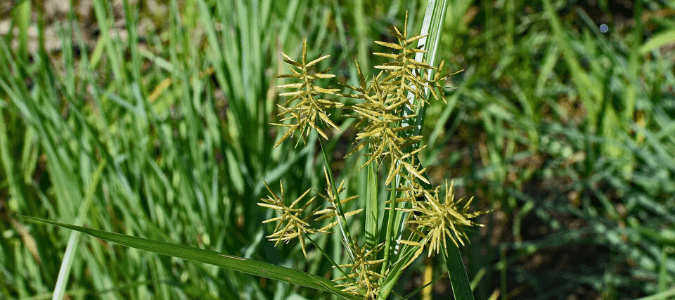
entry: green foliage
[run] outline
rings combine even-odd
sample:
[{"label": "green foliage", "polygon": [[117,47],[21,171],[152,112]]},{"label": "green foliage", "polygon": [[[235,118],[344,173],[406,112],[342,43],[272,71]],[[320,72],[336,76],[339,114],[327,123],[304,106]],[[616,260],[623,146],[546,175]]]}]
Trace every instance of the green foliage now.
[{"label": "green foliage", "polygon": [[283,281],[295,284],[329,292],[347,299],[360,299],[339,290],[338,286],[332,282],[321,277],[307,273],[262,262],[233,256],[226,255],[211,251],[175,244],[129,236],[72,225],[33,218],[25,217],[27,220],[51,224],[85,233],[95,237],[129,247],[178,258],[186,259],[208,264],[231,270]]},{"label": "green foliage", "polygon": [[[355,138],[354,121],[338,122],[341,111],[361,101],[353,98],[325,111],[337,128],[324,143],[326,157],[313,147],[295,147],[292,142],[273,147],[283,134],[269,125],[279,112],[277,95],[284,50],[289,57],[301,57],[301,42],[307,38],[307,57],[331,56],[313,66],[320,71],[330,67],[337,81],[360,87],[356,58],[360,66],[383,65],[391,59],[369,54],[387,49],[371,41],[399,42],[388,30],[393,26],[417,33],[425,15],[424,1],[234,1],[186,0],[156,7],[127,5],[120,7],[96,0],[90,18],[72,15],[52,25],[40,7],[23,0],[12,8],[8,33],[0,38],[0,280],[0,299],[50,299],[58,282],[64,282],[64,294],[71,298],[138,299],[242,299],[331,298],[330,294],[215,267],[116,246],[90,238],[81,238],[76,251],[68,251],[72,232],[24,222],[17,213],[74,225],[84,210],[84,226],[180,244],[300,270],[328,278],[344,277],[349,270],[331,266],[353,264],[344,247],[342,234],[313,238],[305,260],[300,243],[269,243],[265,238],[275,227],[260,222],[275,216],[255,204],[267,196],[265,183],[275,192],[283,179],[287,199],[296,199],[311,187],[315,192],[342,185],[343,191],[326,197],[344,199],[349,195],[362,195],[346,203],[324,201],[326,209],[344,204],[345,213],[364,207],[364,212],[332,227],[338,233],[353,228],[353,236],[367,238],[357,245],[373,249],[379,241],[398,238],[403,216],[394,214],[397,202],[381,204],[397,191],[367,188],[386,179],[372,163],[360,170],[369,157],[354,154],[343,161],[346,145]],[[471,243],[460,250],[448,241],[448,259],[432,263],[439,299],[450,295],[471,298],[472,290],[461,290],[469,281],[464,276],[441,277],[444,271],[459,275],[468,261],[467,275],[476,298],[557,298],[576,293],[578,298],[669,298],[675,278],[671,231],[675,216],[674,65],[670,49],[673,29],[672,4],[667,1],[637,1],[625,11],[599,0],[596,7],[584,2],[507,0],[494,2],[447,1],[443,26],[427,30],[438,49],[426,60],[430,66],[443,59],[447,70],[466,70],[448,79],[457,90],[447,94],[447,105],[424,106],[425,122],[408,124],[425,148],[416,153],[431,184],[453,178],[456,197],[474,196],[473,206],[491,208],[494,213],[475,218],[486,227],[467,234]],[[396,253],[386,241],[379,255],[388,258],[377,269],[389,268],[392,275],[379,286],[394,298],[416,289],[399,284],[398,277],[418,279],[423,264],[419,258],[407,267],[387,261],[409,261],[419,249],[412,246]],[[61,48],[46,48],[50,32],[57,32]],[[69,276],[59,270],[59,261],[71,262]],[[328,185],[322,173],[322,159],[328,163]],[[307,144],[314,145],[321,135],[309,134]],[[609,24],[608,33],[598,31],[599,23]],[[81,36],[77,28],[97,28]],[[373,78],[371,71],[363,67],[363,78]],[[403,26],[405,11],[409,11],[408,26]],[[95,174],[103,164],[98,183]]]},{"label": "green foliage", "polygon": [[[481,201],[487,201],[496,212],[485,222],[488,230],[469,246],[469,278],[482,273],[499,275],[500,283],[485,275],[475,287],[477,298],[489,298],[498,289],[501,297],[548,299],[579,292],[578,297],[639,297],[665,290],[657,282],[674,282],[675,264],[661,253],[667,247],[665,243],[647,238],[643,228],[669,229],[674,221],[672,171],[675,143],[664,135],[673,125],[673,61],[664,49],[656,50],[675,24],[659,14],[672,10],[672,5],[651,1],[636,1],[629,13],[591,5],[561,1],[505,1],[494,7],[487,5],[473,6],[459,1],[451,5],[440,47],[451,50],[447,64],[452,68],[458,65],[467,70],[455,79],[459,91],[448,98],[449,108],[427,111],[428,118],[438,117],[440,121],[429,126],[432,133],[428,146],[421,154],[431,171],[450,168],[463,175],[454,182]],[[602,22],[609,25],[610,31],[602,34],[597,28]],[[570,257],[565,263],[555,264],[562,257]],[[582,268],[591,260],[591,269]]]}]

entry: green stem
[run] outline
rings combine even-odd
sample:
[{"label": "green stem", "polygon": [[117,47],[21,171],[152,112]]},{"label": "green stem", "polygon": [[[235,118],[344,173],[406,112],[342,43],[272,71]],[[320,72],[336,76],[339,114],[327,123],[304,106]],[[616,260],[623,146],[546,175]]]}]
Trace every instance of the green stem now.
[{"label": "green stem", "polygon": [[[382,264],[381,274],[384,274],[389,266],[391,254],[392,241],[394,240],[392,237],[394,233],[393,232],[394,223],[395,215],[398,212],[395,210],[396,206],[395,198],[396,200],[396,192],[394,188],[391,189],[389,200],[390,199],[388,216],[385,240],[384,255],[384,261]],[[398,185],[399,178],[398,177],[393,180],[392,185],[394,187]]]},{"label": "green stem", "polygon": [[[60,269],[52,299],[54,300],[61,299],[65,296],[65,291],[67,284],[73,261],[76,256],[77,247],[81,233],[76,231],[71,233]],[[86,192],[84,203],[81,205],[75,225],[79,226],[83,225],[92,203],[93,202],[94,194],[98,186],[99,181],[106,165],[106,161],[104,158],[100,163],[93,175],[92,180]]]},{"label": "green stem", "polygon": [[346,219],[338,193],[334,181],[331,168],[330,167],[330,160],[328,160],[328,156],[322,141],[319,137],[319,141],[324,159],[327,168],[327,172],[330,186],[336,198],[335,201],[336,203],[338,224],[340,231],[342,235],[342,241],[347,249],[353,262],[354,260],[354,256],[351,245],[353,239],[348,227],[346,225]]},{"label": "green stem", "polygon": [[330,257],[313,239],[307,235],[308,236],[305,236],[329,261],[333,266],[335,268],[344,276],[348,278],[353,283],[355,283],[354,279],[349,277],[347,273],[333,260]]},{"label": "green stem", "polygon": [[378,187],[379,181],[373,165],[372,163],[367,166],[367,178],[365,214],[365,225],[366,243],[367,249],[373,249],[378,244],[379,240],[378,216],[379,210]]}]

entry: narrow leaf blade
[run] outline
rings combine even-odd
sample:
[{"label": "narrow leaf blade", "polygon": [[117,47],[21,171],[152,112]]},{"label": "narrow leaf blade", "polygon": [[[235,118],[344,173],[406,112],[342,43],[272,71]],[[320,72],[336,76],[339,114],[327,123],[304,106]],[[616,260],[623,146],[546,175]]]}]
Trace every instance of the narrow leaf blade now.
[{"label": "narrow leaf blade", "polygon": [[379,211],[378,202],[378,184],[377,175],[375,172],[373,164],[369,164],[367,170],[367,182],[366,205],[365,209],[366,213],[365,229],[366,235],[366,243],[369,249],[374,248],[378,243],[378,215]]},{"label": "narrow leaf blade", "polygon": [[359,299],[354,296],[346,293],[335,287],[335,283],[321,277],[299,271],[254,260],[222,254],[212,251],[159,241],[136,237],[67,224],[25,216],[22,217],[33,222],[50,224],[84,233],[114,243],[129,247],[184,259],[191,260],[253,275],[287,282],[332,293],[347,299]]},{"label": "narrow leaf blade", "polygon": [[472,300],[474,299],[467,274],[465,270],[461,255],[458,247],[451,243],[448,243],[447,254],[445,249],[441,249],[444,253],[443,258],[445,260],[450,278],[455,300]]}]

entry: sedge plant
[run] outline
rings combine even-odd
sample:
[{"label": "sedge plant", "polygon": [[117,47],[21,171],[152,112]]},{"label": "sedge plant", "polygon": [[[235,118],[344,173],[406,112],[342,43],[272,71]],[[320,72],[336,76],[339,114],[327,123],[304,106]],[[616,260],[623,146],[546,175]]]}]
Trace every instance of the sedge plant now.
[{"label": "sedge plant", "polygon": [[[309,257],[308,251],[317,250],[324,254],[339,275],[331,280],[312,274],[259,261],[227,255],[208,250],[103,231],[85,227],[25,217],[29,220],[53,224],[122,245],[152,252],[209,264],[236,271],[291,283],[327,292],[345,299],[387,299],[405,269],[427,250],[429,256],[440,254],[446,263],[455,299],[473,299],[458,247],[468,243],[467,229],[479,225],[474,219],[485,212],[470,212],[471,199],[455,199],[453,185],[446,182],[443,187],[432,185],[417,155],[422,148],[420,131],[426,105],[444,100],[443,83],[443,63],[434,67],[435,48],[428,45],[437,45],[440,28],[447,5],[446,1],[429,1],[422,34],[408,35],[407,15],[403,29],[392,28],[391,33],[397,42],[375,41],[383,49],[373,54],[389,60],[375,67],[380,73],[366,79],[357,63],[358,86],[347,86],[349,93],[338,93],[342,90],[317,83],[336,77],[327,70],[317,70],[319,63],[327,59],[327,55],[312,59],[307,58],[307,41],[303,41],[301,58],[296,60],[283,53],[284,61],[290,66],[290,73],[279,75],[292,81],[279,87],[290,90],[281,94],[286,100],[278,104],[280,119],[275,125],[285,129],[276,145],[296,139],[296,148],[301,142],[307,147],[313,147],[307,137],[316,131],[326,164],[329,156],[322,141],[339,128],[331,118],[330,111],[337,109],[348,111],[350,117],[357,119],[355,146],[346,156],[364,155],[368,177],[367,206],[346,211],[356,203],[357,195],[343,196],[347,190],[345,182],[336,183],[330,168],[323,169],[326,185],[325,191],[307,190],[295,199],[286,199],[282,184],[278,192],[267,184],[268,196],[258,203],[259,207],[276,211],[275,215],[263,222],[275,224],[273,232],[266,237],[276,245],[298,240],[304,256]],[[338,234],[349,262],[343,264],[333,261],[314,239],[317,234]],[[389,192],[388,200],[379,203],[377,193],[380,173]],[[352,233],[350,219],[365,217],[364,229],[353,233],[365,233],[362,237]],[[348,105],[342,103],[343,98],[353,99],[356,103]],[[378,215],[379,207],[385,207],[383,216]]]},{"label": "sedge plant", "polygon": [[[408,35],[406,17],[403,29],[392,28],[391,33],[398,43],[379,41],[374,42],[390,51],[373,53],[389,61],[375,67],[380,72],[367,81],[357,62],[356,67],[359,77],[359,86],[346,86],[354,93],[337,95],[339,89],[319,86],[315,81],[336,77],[327,70],[317,70],[318,63],[330,57],[326,55],[310,60],[307,56],[307,41],[303,40],[301,57],[298,61],[282,53],[291,73],[277,76],[292,79],[292,83],[277,86],[292,90],[279,95],[289,97],[278,105],[281,122],[272,124],[286,129],[276,146],[296,135],[300,136],[296,144],[307,143],[307,137],[313,130],[324,139],[328,139],[328,130],[339,130],[330,117],[329,111],[334,108],[341,108],[357,119],[355,147],[346,156],[364,153],[366,162],[360,168],[368,167],[369,176],[379,176],[377,170],[384,170],[385,184],[391,193],[388,200],[386,230],[383,241],[375,240],[377,228],[366,224],[366,237],[362,242],[351,234],[346,218],[360,215],[364,208],[347,211],[345,204],[359,197],[353,194],[341,200],[340,196],[344,189],[344,181],[336,186],[330,169],[324,168],[327,195],[313,191],[329,204],[325,208],[315,203],[316,196],[310,197],[311,189],[306,190],[300,197],[292,201],[283,198],[283,183],[280,196],[265,183],[270,195],[258,205],[277,211],[276,216],[264,221],[277,223],[273,233],[266,237],[277,244],[297,239],[303,253],[307,257],[306,238],[325,254],[309,235],[338,233],[351,263],[339,265],[330,260],[343,276],[333,279],[343,291],[367,299],[385,299],[391,290],[385,287],[387,282],[395,282],[401,272],[427,249],[429,256],[448,251],[448,240],[455,248],[468,242],[467,227],[482,226],[473,220],[484,212],[469,212],[472,199],[455,199],[453,185],[446,182],[444,188],[431,185],[417,156],[422,138],[415,126],[425,105],[429,105],[427,92],[434,101],[445,101],[443,89],[443,61],[438,68],[415,56],[428,52],[415,44],[426,35]],[[338,97],[354,98],[357,104],[343,105]],[[322,142],[321,147],[326,163],[329,157]],[[372,211],[377,203],[365,209]],[[432,70],[435,76],[428,76]]]}]

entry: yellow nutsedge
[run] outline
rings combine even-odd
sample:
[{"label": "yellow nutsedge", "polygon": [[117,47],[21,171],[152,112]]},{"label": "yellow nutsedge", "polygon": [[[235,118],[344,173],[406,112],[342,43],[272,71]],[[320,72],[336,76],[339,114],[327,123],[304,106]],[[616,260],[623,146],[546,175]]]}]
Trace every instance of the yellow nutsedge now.
[{"label": "yellow nutsedge", "polygon": [[379,280],[385,277],[386,274],[381,274],[375,271],[376,267],[385,261],[384,259],[375,259],[380,250],[383,248],[384,244],[380,244],[368,250],[366,246],[360,247],[355,239],[351,246],[355,257],[350,264],[339,265],[340,268],[351,268],[350,274],[336,279],[333,281],[343,281],[351,278],[354,281],[336,285],[336,287],[342,287],[344,292],[365,296],[364,299],[375,299],[380,291]]},{"label": "yellow nutsedge", "polygon": [[277,76],[279,78],[292,78],[302,82],[296,83],[284,84],[276,87],[283,88],[295,89],[295,91],[281,93],[280,96],[291,97],[282,104],[277,104],[280,111],[279,115],[284,116],[279,122],[290,121],[288,124],[280,123],[270,123],[273,125],[287,128],[280,140],[276,143],[274,147],[278,146],[285,140],[293,136],[296,131],[299,131],[301,137],[304,142],[312,129],[314,130],[325,139],[328,139],[327,135],[319,124],[325,124],[337,130],[340,130],[330,119],[326,109],[333,108],[343,107],[342,103],[333,100],[323,99],[321,95],[334,95],[339,89],[324,88],[313,85],[316,79],[334,78],[335,75],[327,73],[327,70],[318,72],[313,69],[318,63],[328,58],[330,55],[324,55],[307,63],[307,42],[305,38],[303,44],[301,62],[295,61],[287,55],[282,53],[284,60],[289,66],[291,73]]},{"label": "yellow nutsedge", "polygon": [[[321,228],[320,231],[326,231],[331,228],[335,226],[339,223],[337,210],[339,194],[345,190],[344,185],[344,181],[342,181],[336,190],[336,193],[334,193],[331,187],[331,183],[326,169],[324,166],[324,173],[326,180],[327,187],[326,190],[326,195],[317,192],[317,194],[323,198],[331,204],[329,207],[315,212],[315,221],[322,221],[320,220],[335,218],[336,220]],[[343,205],[357,198],[359,195],[354,195],[339,201],[340,205]],[[358,210],[350,211],[343,214],[345,218],[353,216],[364,210],[362,209],[356,209]]]},{"label": "yellow nutsedge", "polygon": [[474,226],[485,226],[471,220],[483,214],[487,213],[487,211],[482,211],[471,213],[469,211],[473,197],[466,201],[461,198],[456,202],[454,192],[454,183],[449,185],[446,180],[445,189],[445,196],[442,202],[439,198],[439,187],[432,193],[428,191],[423,191],[424,201],[414,201],[411,208],[397,208],[397,210],[405,211],[411,213],[410,218],[406,223],[409,229],[414,233],[423,239],[421,243],[409,240],[400,242],[404,244],[419,246],[429,245],[429,257],[432,252],[440,253],[441,245],[447,253],[447,239],[451,240],[455,246],[459,247],[460,243],[464,247],[464,241],[468,242],[468,236],[466,233],[466,228]]},{"label": "yellow nutsedge", "polygon": [[303,216],[303,214],[310,206],[316,197],[311,197],[301,208],[295,208],[307,194],[312,190],[310,188],[287,207],[283,198],[283,185],[280,181],[281,197],[274,193],[267,183],[263,181],[270,194],[267,198],[261,199],[262,203],[257,203],[259,206],[271,209],[276,210],[279,216],[266,220],[262,223],[278,222],[274,230],[273,234],[267,236],[268,239],[275,242],[275,247],[282,241],[287,243],[291,240],[295,238],[299,239],[304,256],[307,257],[305,241],[305,236],[312,233],[325,232],[325,230],[312,228],[309,223],[311,217],[316,211],[312,211]]}]

